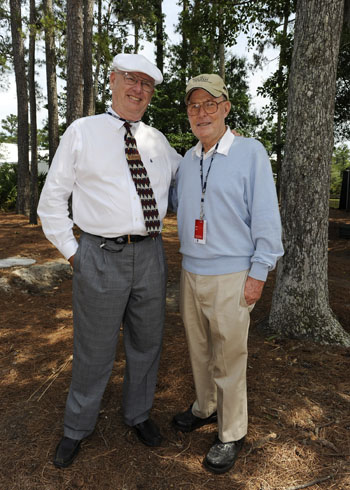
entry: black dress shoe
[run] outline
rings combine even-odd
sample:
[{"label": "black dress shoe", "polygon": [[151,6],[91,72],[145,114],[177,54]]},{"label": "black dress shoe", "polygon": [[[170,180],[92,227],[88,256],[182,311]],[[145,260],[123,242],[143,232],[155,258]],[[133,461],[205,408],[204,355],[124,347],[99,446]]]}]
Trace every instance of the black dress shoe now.
[{"label": "black dress shoe", "polygon": [[140,423],[133,426],[135,430],[137,436],[142,443],[146,445],[155,447],[160,445],[162,441],[162,437],[160,431],[158,427],[150,418],[145,421]]},{"label": "black dress shoe", "polygon": [[79,451],[81,440],[77,440],[66,437],[63,437],[60,441],[56,448],[55,457],[53,462],[56,467],[63,468],[68,467],[73,462]]},{"label": "black dress shoe", "polygon": [[237,441],[222,443],[218,437],[215,442],[207,454],[204,460],[204,466],[211,471],[215,473],[221,474],[226,472],[233,467],[237,458],[239,453],[243,446],[245,437]]},{"label": "black dress shoe", "polygon": [[190,432],[203,426],[209,424],[217,422],[217,413],[216,411],[207,418],[202,418],[195,416],[192,412],[192,405],[187,411],[180,413],[176,414],[173,418],[173,424],[175,428],[183,432]]}]

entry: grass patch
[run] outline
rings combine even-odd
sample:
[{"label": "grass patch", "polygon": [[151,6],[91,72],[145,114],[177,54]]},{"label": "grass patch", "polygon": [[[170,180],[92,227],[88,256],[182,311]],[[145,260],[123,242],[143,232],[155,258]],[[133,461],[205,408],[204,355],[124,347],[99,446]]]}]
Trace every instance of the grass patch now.
[{"label": "grass patch", "polygon": [[338,209],[339,207],[339,199],[331,199],[330,198],[329,203],[330,208]]}]

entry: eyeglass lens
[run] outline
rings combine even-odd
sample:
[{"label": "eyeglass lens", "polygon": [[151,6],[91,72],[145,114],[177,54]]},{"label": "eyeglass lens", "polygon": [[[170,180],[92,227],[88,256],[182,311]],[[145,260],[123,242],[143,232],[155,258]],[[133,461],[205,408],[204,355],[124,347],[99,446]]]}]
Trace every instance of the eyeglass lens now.
[{"label": "eyeglass lens", "polygon": [[222,101],[218,103],[215,101],[206,101],[202,103],[198,103],[188,104],[187,108],[190,115],[198,115],[200,111],[200,109],[202,106],[206,113],[211,114],[217,112],[218,108],[218,106]]},{"label": "eyeglass lens", "polygon": [[126,73],[124,75],[125,83],[129,85],[135,85],[139,81],[141,82],[141,86],[143,90],[147,92],[151,92],[154,88],[154,84],[152,82],[138,78],[130,74]]}]

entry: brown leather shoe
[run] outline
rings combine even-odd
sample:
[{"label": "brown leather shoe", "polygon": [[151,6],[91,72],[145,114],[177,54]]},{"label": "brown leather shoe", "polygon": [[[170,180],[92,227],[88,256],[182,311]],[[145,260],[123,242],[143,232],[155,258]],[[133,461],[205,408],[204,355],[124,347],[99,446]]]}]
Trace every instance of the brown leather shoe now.
[{"label": "brown leather shoe", "polygon": [[80,449],[81,440],[77,440],[66,437],[63,437],[60,441],[56,448],[55,456],[53,462],[54,465],[59,468],[63,468],[67,467],[72,464]]},{"label": "brown leather shoe", "polygon": [[205,425],[217,422],[217,413],[216,411],[207,418],[202,418],[195,416],[192,412],[192,404],[189,409],[184,412],[179,413],[174,416],[172,421],[175,428],[183,432],[190,432],[195,430]]}]

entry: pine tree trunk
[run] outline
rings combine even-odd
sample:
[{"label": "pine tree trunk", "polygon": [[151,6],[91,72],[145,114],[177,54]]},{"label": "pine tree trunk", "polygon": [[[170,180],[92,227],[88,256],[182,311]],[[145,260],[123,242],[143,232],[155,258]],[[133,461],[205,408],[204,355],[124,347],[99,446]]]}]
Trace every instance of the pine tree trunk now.
[{"label": "pine tree trunk", "polygon": [[343,14],[344,0],[299,0],[297,4],[294,45],[289,84],[288,115],[285,155],[281,176],[281,214],[284,233],[285,255],[279,263],[269,322],[269,329],[281,335],[327,343],[336,343],[350,346],[350,336],[343,330],[329,306],[328,287],[328,225],[330,168],[333,146],[333,125],[336,73]]},{"label": "pine tree trunk", "polygon": [[344,17],[343,28],[345,28],[350,29],[350,0],[345,0],[344,5]]},{"label": "pine tree trunk", "polygon": [[48,111],[48,123],[49,145],[49,166],[51,164],[59,143],[58,103],[57,89],[56,66],[55,33],[53,9],[52,0],[44,0],[43,4],[45,19],[44,25],[45,35],[45,45],[47,89]]},{"label": "pine tree trunk", "polygon": [[93,85],[92,70],[92,44],[93,22],[93,14],[94,0],[84,0],[84,50],[83,59],[84,81],[83,113],[84,116],[88,116],[94,114],[95,110]]},{"label": "pine tree trunk", "polygon": [[[102,51],[101,46],[102,22],[102,0],[98,0],[97,5],[97,28],[98,42],[96,47],[95,56],[95,67],[93,87],[94,93],[94,106],[96,107],[96,103],[98,96],[98,83],[100,71]],[[94,111],[97,109],[94,107]]]},{"label": "pine tree trunk", "polygon": [[[184,24],[188,18],[189,14],[189,9],[188,0],[183,0],[182,3],[182,25],[181,23],[182,28],[181,35],[182,39],[181,44],[182,49],[181,58],[180,74],[181,84],[184,88],[186,86],[188,65],[189,61],[189,49],[188,44],[189,46],[187,34]],[[185,109],[185,104],[183,104],[183,108]]]},{"label": "pine tree trunk", "polygon": [[37,224],[38,185],[38,162],[37,139],[37,115],[36,98],[35,75],[35,57],[36,35],[36,11],[35,0],[30,0],[30,29],[29,52],[29,73],[28,77],[29,81],[30,116],[30,131],[31,153],[30,176],[30,213],[29,220],[30,224]]},{"label": "pine tree trunk", "polygon": [[140,26],[138,21],[136,19],[134,22],[134,53],[136,53],[137,54],[139,50],[139,34]]},{"label": "pine tree trunk", "polygon": [[[197,54],[198,50],[196,45],[197,39],[194,40],[190,35],[189,42],[189,47],[190,59],[189,57],[190,65],[190,71],[193,75],[194,76],[199,74],[200,73],[199,66],[199,60]],[[192,15],[194,19],[198,16],[198,12],[200,8],[200,0],[194,0],[193,6],[192,9]]]},{"label": "pine tree trunk", "polygon": [[225,81],[225,47],[224,43],[220,43],[219,46],[219,74],[224,81]]},{"label": "pine tree trunk", "polygon": [[83,1],[67,0],[67,126],[75,120],[83,115]]},{"label": "pine tree trunk", "polygon": [[29,214],[29,140],[28,107],[27,77],[25,68],[24,47],[22,33],[21,0],[10,0],[10,7],[11,27],[13,51],[17,97],[18,134],[17,138],[18,152],[17,181],[17,193],[16,212],[22,214]]},{"label": "pine tree trunk", "polygon": [[223,28],[221,20],[223,17],[223,8],[221,4],[219,4],[218,7],[218,31],[219,53],[219,74],[224,81],[225,81],[225,46],[224,41]]},{"label": "pine tree trunk", "polygon": [[162,0],[155,0],[154,5],[155,12],[156,18],[156,64],[159,70],[163,73],[164,69],[164,28],[162,8]]},{"label": "pine tree trunk", "polygon": [[283,28],[282,35],[283,39],[280,50],[277,80],[278,95],[277,96],[277,116],[276,139],[276,161],[277,183],[277,194],[280,199],[280,185],[282,161],[283,140],[282,135],[282,116],[284,105],[284,79],[283,68],[286,64],[285,60],[286,56],[286,41],[288,33],[288,29],[290,10],[290,2],[286,1],[284,9]]}]

